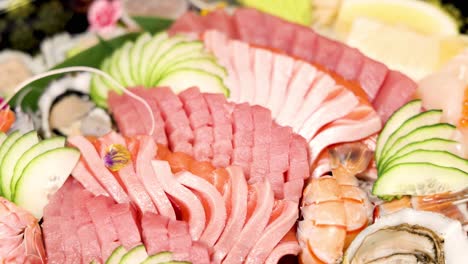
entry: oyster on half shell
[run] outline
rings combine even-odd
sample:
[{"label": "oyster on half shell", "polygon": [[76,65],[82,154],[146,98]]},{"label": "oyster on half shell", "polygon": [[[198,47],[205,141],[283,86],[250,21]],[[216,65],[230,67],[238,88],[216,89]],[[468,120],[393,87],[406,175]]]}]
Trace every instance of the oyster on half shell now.
[{"label": "oyster on half shell", "polygon": [[405,209],[395,213],[387,215],[380,218],[372,225],[363,230],[350,245],[345,254],[343,264],[361,264],[400,263],[417,264],[421,263],[434,264],[445,264],[468,263],[468,239],[459,222],[436,213],[409,209]]}]

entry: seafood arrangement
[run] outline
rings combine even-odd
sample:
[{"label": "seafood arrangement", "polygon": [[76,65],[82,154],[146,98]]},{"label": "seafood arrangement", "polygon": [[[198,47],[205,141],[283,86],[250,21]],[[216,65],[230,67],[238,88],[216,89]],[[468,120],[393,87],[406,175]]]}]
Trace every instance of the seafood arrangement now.
[{"label": "seafood arrangement", "polygon": [[[189,264],[230,263],[234,264],[319,263],[412,263],[455,264],[468,262],[468,172],[465,99],[467,83],[465,50],[443,66],[418,80],[411,73],[422,74],[422,70],[399,71],[342,42],[303,25],[302,19],[292,22],[255,9],[239,7],[224,9],[218,4],[198,3],[206,8],[200,13],[189,11],[181,15],[165,30],[152,34],[148,32],[129,33],[131,38],[120,37],[107,46],[114,48],[96,67],[81,65],[55,68],[33,76],[18,84],[0,104],[0,263],[134,263]],[[322,16],[317,23],[329,23],[339,1],[329,5],[317,1]],[[454,93],[437,101],[438,86],[450,87]],[[185,5],[173,12],[178,14],[187,9]],[[258,9],[269,9],[257,2]]]}]

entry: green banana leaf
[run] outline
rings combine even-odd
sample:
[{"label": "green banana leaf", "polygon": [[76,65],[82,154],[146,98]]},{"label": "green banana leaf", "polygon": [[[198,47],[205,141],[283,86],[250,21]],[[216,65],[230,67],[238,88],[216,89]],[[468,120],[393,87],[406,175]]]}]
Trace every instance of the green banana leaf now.
[{"label": "green banana leaf", "polygon": [[[108,40],[101,40],[98,44],[83,51],[68,59],[52,68],[53,69],[57,69],[75,66],[85,66],[99,68],[99,67],[104,59],[109,56],[126,42],[135,40],[141,33],[133,32]],[[38,108],[38,100],[42,93],[51,81],[52,81],[64,75],[57,75],[51,76],[38,80],[23,88],[24,93],[19,92],[10,102],[10,106],[17,106],[18,99],[23,93],[24,95],[21,102],[21,106],[24,110],[28,109],[35,112]],[[140,26],[143,30],[151,33],[155,33],[167,29],[173,21],[165,19],[152,17],[135,17],[134,19]]]}]

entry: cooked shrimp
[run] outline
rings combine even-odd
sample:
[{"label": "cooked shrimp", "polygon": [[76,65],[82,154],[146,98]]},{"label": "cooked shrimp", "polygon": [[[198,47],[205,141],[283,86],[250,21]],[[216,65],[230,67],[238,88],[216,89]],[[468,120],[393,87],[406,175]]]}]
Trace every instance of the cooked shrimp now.
[{"label": "cooked shrimp", "polygon": [[344,251],[358,232],[367,226],[372,215],[372,206],[367,197],[366,193],[358,187],[358,181],[355,176],[367,168],[373,153],[362,143],[349,143],[330,149],[329,153],[332,172],[332,176],[326,176],[316,179],[312,178],[303,192],[302,212],[303,220],[298,223],[298,237],[302,250],[300,257],[301,263],[336,263],[340,261]]},{"label": "cooked shrimp", "polygon": [[468,226],[468,210],[467,206],[468,202],[468,189],[454,193],[447,193],[423,196],[405,196],[400,199],[381,204],[374,209],[374,216],[377,217],[388,214],[393,213],[405,208],[411,208],[419,210],[430,211],[440,213],[457,220],[461,222],[463,226]]},{"label": "cooked shrimp", "polygon": [[46,263],[45,251],[42,238],[42,233],[37,219],[28,212],[18,207],[9,201],[1,197],[0,198],[0,263]]}]

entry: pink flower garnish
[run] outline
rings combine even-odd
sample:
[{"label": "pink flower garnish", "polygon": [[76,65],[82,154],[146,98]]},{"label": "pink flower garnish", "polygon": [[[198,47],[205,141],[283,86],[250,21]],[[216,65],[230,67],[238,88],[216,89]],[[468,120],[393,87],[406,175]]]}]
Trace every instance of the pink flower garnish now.
[{"label": "pink flower garnish", "polygon": [[94,32],[103,33],[107,33],[115,28],[117,24],[117,22],[121,17],[123,13],[122,4],[120,0],[111,0],[113,1],[105,0],[95,0],[91,5],[88,12],[88,21],[90,25],[89,30]]}]

